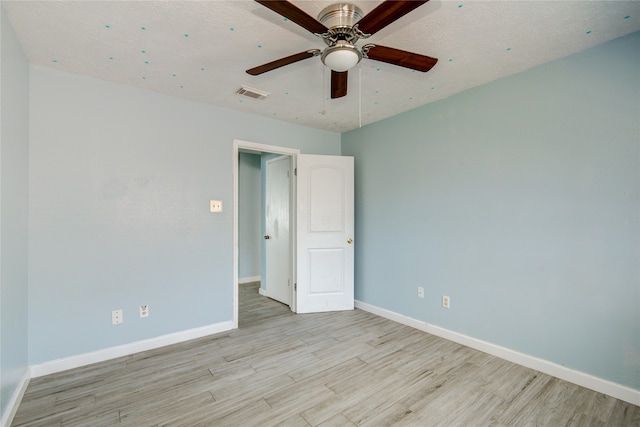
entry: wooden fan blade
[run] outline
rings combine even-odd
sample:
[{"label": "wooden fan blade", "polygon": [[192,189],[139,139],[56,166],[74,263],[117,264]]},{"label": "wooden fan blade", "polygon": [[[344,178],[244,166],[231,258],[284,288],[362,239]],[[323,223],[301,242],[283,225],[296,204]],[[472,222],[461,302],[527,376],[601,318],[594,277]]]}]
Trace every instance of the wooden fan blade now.
[{"label": "wooden fan blade", "polygon": [[390,0],[386,0],[361,19],[357,24],[359,29],[366,34],[373,34],[420,6],[429,0],[412,0],[406,1]]},{"label": "wooden fan blade", "polygon": [[246,70],[247,73],[255,76],[299,61],[313,57],[320,53],[320,50],[316,49],[306,51],[302,52],[279,59],[256,67]]},{"label": "wooden fan blade", "polygon": [[334,99],[346,96],[347,92],[348,71],[342,72],[337,72],[332,70],[331,75],[331,98]]},{"label": "wooden fan blade", "polygon": [[370,59],[376,60],[403,67],[423,72],[429,71],[438,61],[438,59],[423,55],[383,46],[377,45],[366,45],[362,47],[364,51],[368,46],[372,46],[367,51],[366,56]]},{"label": "wooden fan blade", "polygon": [[322,34],[328,31],[328,28],[323,24],[293,4],[288,1],[282,0],[254,0],[257,2],[271,10],[290,20],[314,34]]}]

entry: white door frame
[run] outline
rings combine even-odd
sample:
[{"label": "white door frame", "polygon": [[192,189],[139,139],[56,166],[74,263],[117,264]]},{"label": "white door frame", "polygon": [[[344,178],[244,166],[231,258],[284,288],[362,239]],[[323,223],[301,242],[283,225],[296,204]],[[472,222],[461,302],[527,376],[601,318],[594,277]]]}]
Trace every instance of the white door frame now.
[{"label": "white door frame", "polygon": [[[240,151],[258,154],[263,153],[271,153],[291,156],[293,169],[297,169],[297,156],[301,150],[233,139],[233,202],[233,327],[238,328],[238,269],[239,265],[238,254],[238,181],[239,155]],[[296,264],[295,260],[296,248],[295,244],[296,240],[295,232],[296,228],[296,216],[294,212],[291,218],[292,220],[291,229],[292,259],[293,277],[295,283],[296,271]],[[292,207],[297,206],[296,200],[297,184],[295,178],[292,183],[291,204]],[[293,312],[296,312],[295,290],[292,295],[292,300],[291,308]]]}]

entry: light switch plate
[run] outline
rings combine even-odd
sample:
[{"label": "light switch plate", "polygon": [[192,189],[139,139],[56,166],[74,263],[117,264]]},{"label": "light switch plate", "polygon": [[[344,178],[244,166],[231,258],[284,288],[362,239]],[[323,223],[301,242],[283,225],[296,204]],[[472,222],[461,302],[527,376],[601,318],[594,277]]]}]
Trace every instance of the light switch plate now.
[{"label": "light switch plate", "polygon": [[210,212],[214,213],[215,212],[222,212],[222,201],[220,200],[210,200]]}]

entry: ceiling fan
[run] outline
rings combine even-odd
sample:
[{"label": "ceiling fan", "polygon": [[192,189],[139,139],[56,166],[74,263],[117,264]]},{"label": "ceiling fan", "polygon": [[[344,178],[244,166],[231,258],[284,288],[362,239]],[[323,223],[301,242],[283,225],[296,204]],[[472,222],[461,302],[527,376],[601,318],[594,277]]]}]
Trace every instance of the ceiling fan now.
[{"label": "ceiling fan", "polygon": [[287,0],[255,0],[255,1],[297,24],[324,40],[327,46],[324,50],[312,49],[295,54],[249,69],[247,73],[255,76],[311,57],[320,56],[323,64],[331,69],[331,99],[339,98],[347,95],[347,86],[348,70],[358,64],[363,57],[423,72],[429,71],[438,62],[436,58],[370,43],[357,48],[356,43],[359,39],[366,39],[380,30],[428,1],[429,0],[385,0],[365,16],[357,6],[349,3],[338,3],[327,7],[320,12],[317,20]]}]

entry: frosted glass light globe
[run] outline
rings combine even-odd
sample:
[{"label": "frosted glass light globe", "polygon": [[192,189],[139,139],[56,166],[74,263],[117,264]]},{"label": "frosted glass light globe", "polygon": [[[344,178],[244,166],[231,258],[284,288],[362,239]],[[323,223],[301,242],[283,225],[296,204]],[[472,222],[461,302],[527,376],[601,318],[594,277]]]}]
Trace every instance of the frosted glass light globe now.
[{"label": "frosted glass light globe", "polygon": [[345,43],[343,43],[326,49],[322,56],[322,60],[325,65],[336,72],[342,72],[347,71],[359,63],[361,55],[357,49],[352,45]]}]

